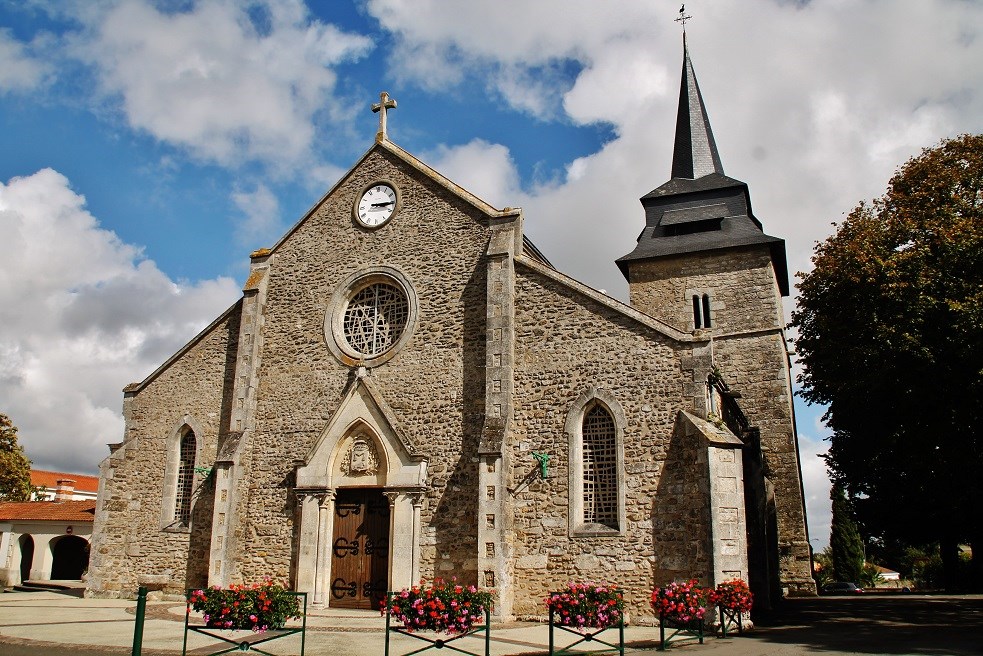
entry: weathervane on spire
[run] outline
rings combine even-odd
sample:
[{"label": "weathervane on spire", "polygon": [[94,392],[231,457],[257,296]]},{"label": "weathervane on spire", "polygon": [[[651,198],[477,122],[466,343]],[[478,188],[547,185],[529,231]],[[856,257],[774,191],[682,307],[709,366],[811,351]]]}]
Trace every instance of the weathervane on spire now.
[{"label": "weathervane on spire", "polygon": [[675,18],[675,22],[680,22],[682,26],[683,32],[685,34],[686,21],[691,19],[692,16],[685,14],[685,4],[682,4],[679,13],[679,17]]},{"label": "weathervane on spire", "polygon": [[384,91],[380,95],[380,102],[371,105],[372,112],[380,114],[379,121],[379,130],[376,136],[376,141],[382,141],[387,139],[387,110],[398,107],[395,99],[390,98],[388,92]]}]

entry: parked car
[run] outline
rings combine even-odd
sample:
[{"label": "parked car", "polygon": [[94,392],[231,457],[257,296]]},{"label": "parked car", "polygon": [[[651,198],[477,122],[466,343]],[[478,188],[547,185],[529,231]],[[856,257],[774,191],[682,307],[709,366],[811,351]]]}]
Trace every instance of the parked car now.
[{"label": "parked car", "polygon": [[862,593],[865,591],[856,584],[851,582],[836,582],[824,586],[821,591],[823,595],[849,595]]}]

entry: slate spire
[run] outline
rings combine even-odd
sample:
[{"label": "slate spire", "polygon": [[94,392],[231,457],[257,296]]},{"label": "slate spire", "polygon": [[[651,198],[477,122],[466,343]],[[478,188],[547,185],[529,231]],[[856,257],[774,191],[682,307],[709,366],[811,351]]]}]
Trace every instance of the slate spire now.
[{"label": "slate spire", "polygon": [[[762,225],[752,213],[749,190],[746,184],[724,174],[703,100],[689,55],[684,30],[683,37],[683,60],[671,179],[642,197],[646,224],[639,236],[635,250],[615,261],[627,279],[631,281],[630,269],[638,262],[702,253],[709,254],[736,248],[745,248],[762,245],[768,248],[781,294],[786,297],[789,293],[785,245],[782,239],[764,234]],[[681,10],[680,22],[690,18]]]},{"label": "slate spire", "polygon": [[684,31],[683,36],[683,60],[671,176],[673,178],[697,179],[712,173],[723,174],[723,168],[719,157],[706,110],[686,44],[686,36]]}]

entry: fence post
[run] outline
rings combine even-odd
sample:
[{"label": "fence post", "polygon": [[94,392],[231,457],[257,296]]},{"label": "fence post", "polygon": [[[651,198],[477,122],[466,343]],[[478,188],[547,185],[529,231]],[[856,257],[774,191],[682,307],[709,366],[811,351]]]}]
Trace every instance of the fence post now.
[{"label": "fence post", "polygon": [[131,656],[141,656],[142,652],[142,641],[145,616],[147,592],[147,587],[141,586],[138,591],[138,596],[135,620]]}]

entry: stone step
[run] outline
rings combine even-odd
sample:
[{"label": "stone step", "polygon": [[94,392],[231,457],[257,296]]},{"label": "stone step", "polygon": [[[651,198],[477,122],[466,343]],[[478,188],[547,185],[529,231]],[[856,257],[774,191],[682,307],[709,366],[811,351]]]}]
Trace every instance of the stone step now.
[{"label": "stone step", "polygon": [[13,591],[24,592],[49,592],[74,593],[78,590],[83,592],[85,588],[79,588],[73,585],[50,581],[36,581],[28,580],[12,587]]}]

